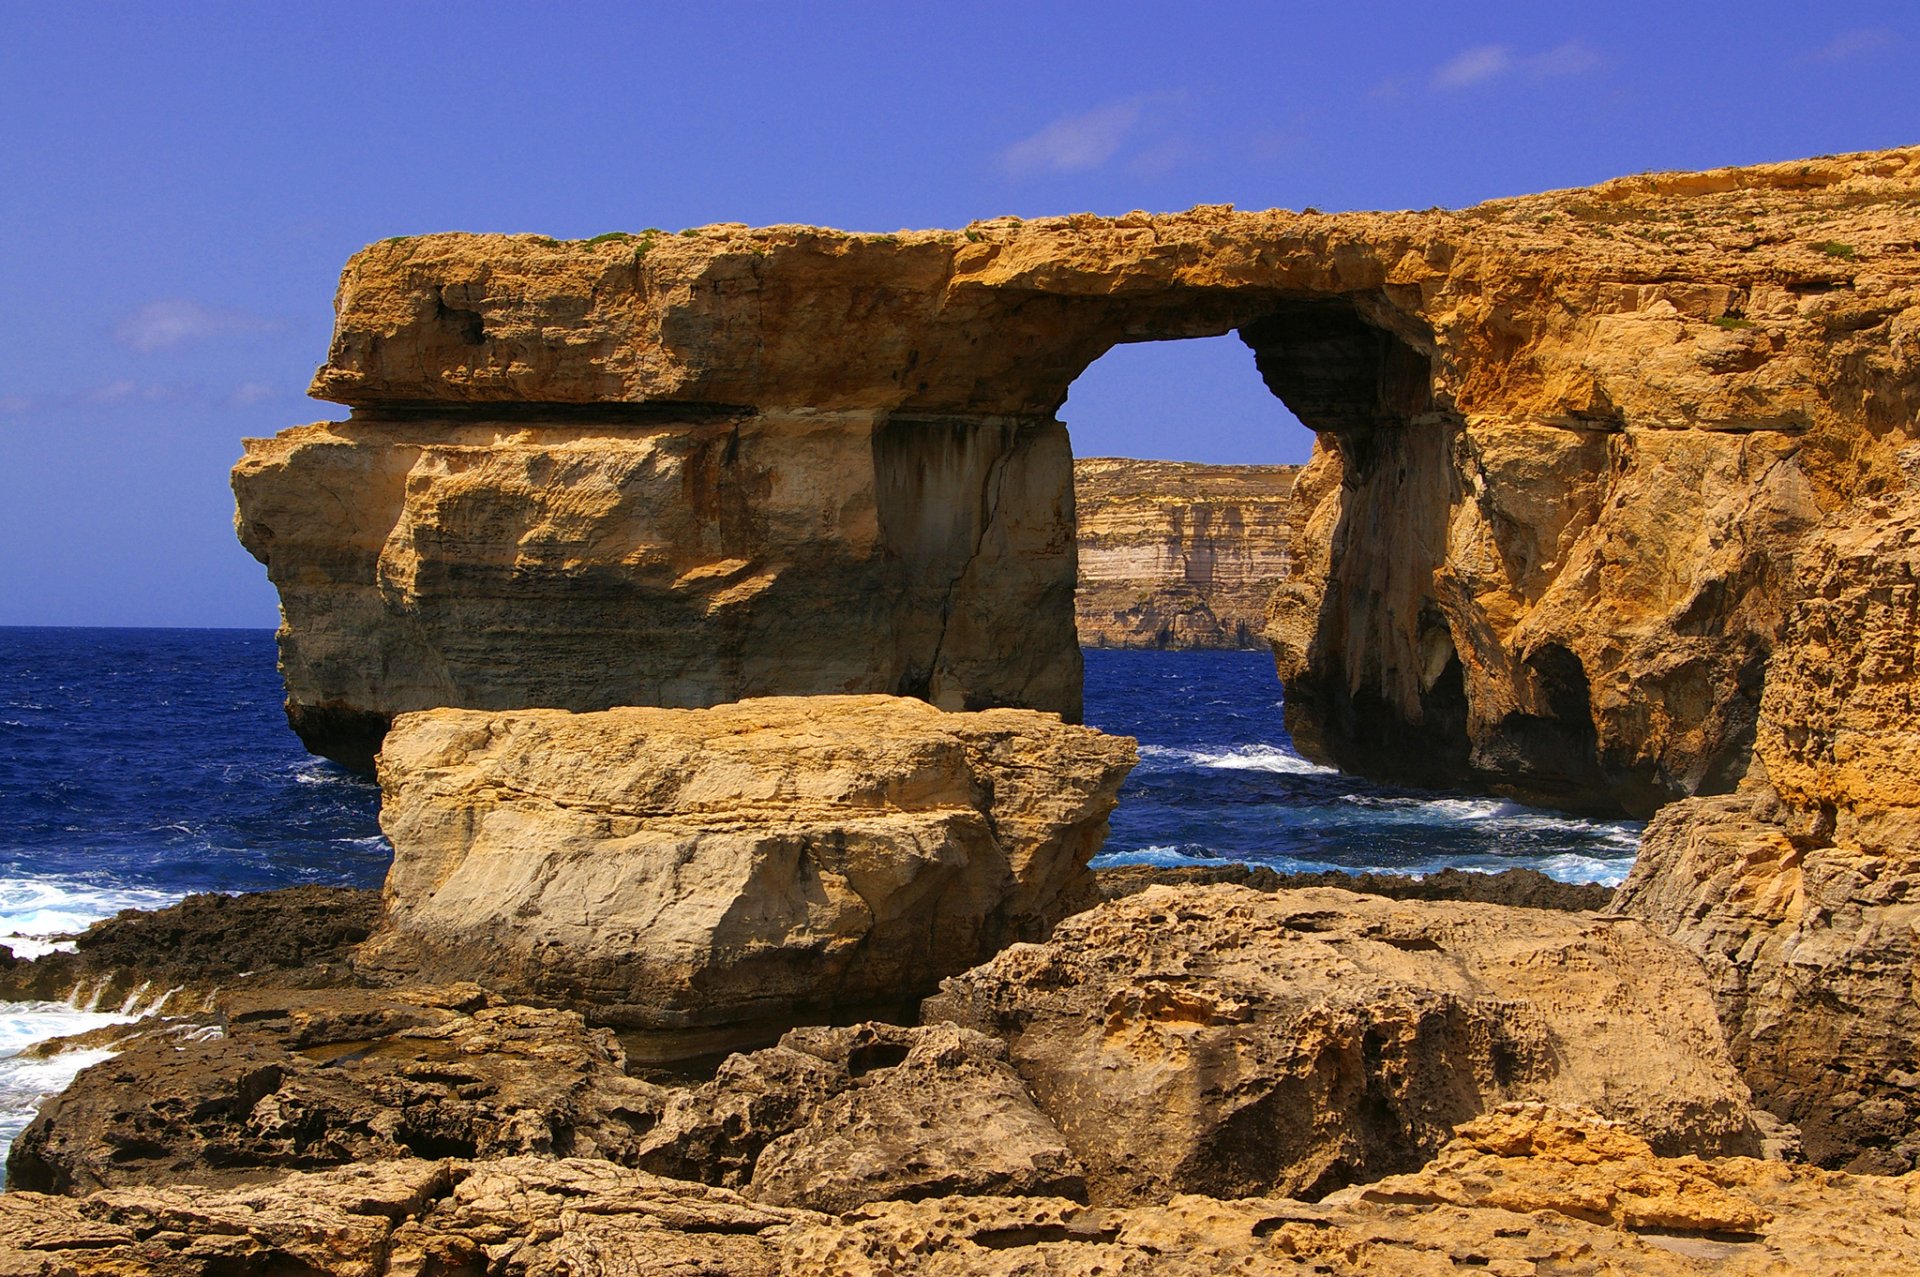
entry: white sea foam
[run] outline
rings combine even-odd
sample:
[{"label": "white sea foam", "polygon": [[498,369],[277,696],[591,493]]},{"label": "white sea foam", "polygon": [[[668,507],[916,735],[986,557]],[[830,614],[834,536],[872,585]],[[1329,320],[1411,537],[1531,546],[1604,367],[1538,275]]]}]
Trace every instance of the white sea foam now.
[{"label": "white sea foam", "polygon": [[34,957],[69,945],[60,938],[85,929],[91,923],[128,908],[151,909],[170,905],[180,898],[179,893],[137,887],[115,886],[75,879],[44,876],[0,876],[0,943],[9,946],[18,957]]},{"label": "white sea foam", "polygon": [[1643,826],[1637,823],[1588,819],[1529,807],[1509,801],[1466,797],[1426,798],[1351,794],[1342,796],[1340,802],[1365,809],[1371,822],[1401,825],[1436,825],[1463,822],[1548,834],[1568,835],[1622,850],[1630,856],[1638,850]]},{"label": "white sea foam", "polygon": [[1151,745],[1141,745],[1139,752],[1144,759],[1169,761],[1184,765],[1224,770],[1238,770],[1303,775],[1337,775],[1337,769],[1313,763],[1286,749],[1268,744],[1248,744],[1221,749],[1188,749]]},{"label": "white sea foam", "polygon": [[1131,865],[1141,865],[1161,867],[1174,867],[1220,865],[1234,863],[1233,859],[1192,853],[1168,844],[1168,846],[1149,846],[1133,850],[1109,852],[1094,857],[1089,864],[1093,869],[1100,869]]},{"label": "white sea foam", "polygon": [[[84,989],[73,1003],[0,1003],[0,1160],[16,1135],[30,1122],[41,1100],[65,1088],[82,1068],[111,1057],[113,1051],[93,1048],[63,1052],[42,1059],[19,1054],[32,1044],[134,1019],[151,999],[138,992],[122,1005],[103,1009],[92,1005],[92,998]],[[0,941],[20,957],[34,957],[72,945],[57,938],[81,930],[91,923],[128,908],[159,908],[178,900],[178,893],[45,876],[0,876]]]},{"label": "white sea foam", "polygon": [[111,1057],[115,1052],[104,1048],[86,1048],[55,1053],[44,1058],[20,1055],[25,1048],[48,1039],[81,1033],[136,1018],[120,1009],[107,1012],[83,1009],[67,1003],[30,1002],[26,1003],[0,1003],[0,1163],[18,1134],[30,1123],[43,1099],[64,1089],[82,1069]]}]

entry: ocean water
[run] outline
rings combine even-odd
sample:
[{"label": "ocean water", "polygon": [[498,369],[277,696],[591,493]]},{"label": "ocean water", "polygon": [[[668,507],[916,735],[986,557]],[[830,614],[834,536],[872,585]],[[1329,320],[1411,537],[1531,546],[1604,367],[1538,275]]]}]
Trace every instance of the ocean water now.
[{"label": "ocean water", "polygon": [[[123,908],[156,908],[193,891],[247,891],[299,884],[379,885],[391,854],[377,827],[378,789],[371,781],[305,754],[286,726],[271,631],[0,629],[0,941],[26,957],[68,943],[60,938]],[[1140,739],[1141,751],[1099,863],[1210,863],[1246,859],[1286,870],[1331,868],[1424,872],[1448,866],[1482,869],[1529,866],[1567,880],[1618,882],[1632,862],[1639,827],[1584,820],[1474,797],[1406,791],[1358,780],[1299,758],[1286,737],[1271,660],[1256,652],[1094,652],[1086,653],[1086,721]],[[30,1043],[131,1018],[137,1008],[0,1003],[0,1156],[44,1096],[108,1053],[86,1049],[41,1059],[19,1054]]]},{"label": "ocean water", "polygon": [[1448,867],[1490,871],[1530,867],[1564,881],[1616,884],[1623,880],[1639,847],[1640,824],[1588,819],[1478,796],[1410,790],[1374,783],[1307,761],[1295,752],[1284,727],[1282,690],[1265,652],[1171,652],[1088,650],[1086,657],[1085,718],[1093,726],[1139,738],[1141,759],[1122,790],[1107,842],[1095,864],[1255,862],[1284,871],[1380,871],[1421,874]]},{"label": "ocean water", "polygon": [[[58,937],[126,908],[157,908],[193,891],[242,891],[305,883],[378,885],[391,854],[377,827],[378,790],[374,783],[304,754],[285,724],[271,631],[0,629],[0,943],[31,957],[63,943]],[[111,1054],[100,1050],[71,1051],[39,1060],[18,1053],[35,1042],[130,1019],[136,1008],[0,1002],[0,1157],[44,1095],[61,1090],[79,1070]]]}]

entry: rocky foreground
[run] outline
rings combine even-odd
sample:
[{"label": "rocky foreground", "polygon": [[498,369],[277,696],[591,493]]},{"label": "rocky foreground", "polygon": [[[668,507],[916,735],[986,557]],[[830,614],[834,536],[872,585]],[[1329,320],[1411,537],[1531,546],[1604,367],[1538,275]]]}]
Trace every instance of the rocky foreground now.
[{"label": "rocky foreground", "polygon": [[[758,701],[701,710],[434,712],[400,717],[382,754],[383,823],[397,854],[382,898],[311,889],[185,904],[100,925],[72,953],[0,968],[0,993],[168,984],[165,1014],[92,1036],[118,1051],[48,1102],[12,1148],[0,1211],[0,1274],[392,1274],[1321,1272],[1920,1273],[1920,1175],[1860,1176],[1805,1164],[1797,1130],[1754,1100],[1752,1059],[1729,1049],[1726,994],[1694,954],[1640,921],[1520,876],[1474,888],[1555,908],[1440,898],[1446,883],[1372,883],[1387,895],[1287,884],[1253,871],[1118,872],[1103,884],[1087,871],[1133,745],[1029,711],[946,714],[911,699],[848,697]],[[1816,1116],[1833,1112],[1831,1090],[1809,1081],[1773,1095]]]},{"label": "rocky foreground", "polygon": [[102,1192],[79,1200],[13,1192],[0,1197],[0,1275],[283,1272],[363,1277],[433,1274],[709,1274],[715,1277],[917,1274],[1212,1274],[1235,1271],[1390,1277],[1461,1273],[1707,1275],[1909,1273],[1920,1270],[1920,1181],[1851,1176],[1748,1159],[1661,1159],[1634,1137],[1580,1113],[1524,1107],[1469,1123],[1428,1167],[1311,1202],[1179,1196],[1153,1207],[1099,1207],[1051,1196],[942,1196],[875,1203],[831,1213],[766,1204],[732,1191],[583,1158],[389,1161],[230,1189],[181,1188]]}]

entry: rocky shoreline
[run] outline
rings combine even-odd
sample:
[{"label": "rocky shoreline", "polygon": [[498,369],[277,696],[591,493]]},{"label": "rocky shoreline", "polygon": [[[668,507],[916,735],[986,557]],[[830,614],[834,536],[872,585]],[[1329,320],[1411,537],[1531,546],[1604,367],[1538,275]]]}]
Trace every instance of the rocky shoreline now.
[{"label": "rocky shoreline", "polygon": [[1723,1049],[1706,980],[1689,957],[1639,926],[1588,910],[1445,900],[1463,893],[1539,897],[1538,874],[1351,881],[1374,893],[1284,883],[1258,869],[1110,869],[1044,944],[1020,944],[943,984],[912,1023],[798,1027],[765,1046],[665,1074],[626,1055],[621,1036],[571,1010],[517,1004],[479,986],[405,983],[356,959],[372,893],[312,888],[188,901],[95,924],[76,948],[0,972],[0,995],[53,992],[58,982],[183,983],[173,1011],[112,1033],[117,1056],[84,1072],[16,1144],[0,1209],[0,1273],[217,1272],[294,1264],[311,1273],[710,1272],[1212,1272],[1242,1262],[1277,1271],[1385,1274],[1580,1259],[1565,1272],[1847,1272],[1857,1262],[1895,1273],[1920,1243],[1920,1177],[1856,1178],[1785,1160],[1793,1134],[1752,1106]]}]

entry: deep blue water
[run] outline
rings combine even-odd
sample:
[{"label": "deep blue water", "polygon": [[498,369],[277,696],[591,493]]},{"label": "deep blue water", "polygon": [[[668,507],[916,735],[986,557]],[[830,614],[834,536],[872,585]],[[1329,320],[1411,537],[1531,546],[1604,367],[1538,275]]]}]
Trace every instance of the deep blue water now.
[{"label": "deep blue water", "polygon": [[1100,862],[1202,863],[1244,859],[1286,870],[1340,869],[1427,872],[1448,866],[1473,869],[1534,868],[1568,881],[1619,882],[1637,852],[1639,825],[1589,820],[1482,797],[1409,790],[1376,784],[1308,762],[1295,753],[1283,725],[1282,689],[1265,652],[1169,652],[1087,650],[1085,720],[1096,727],[1139,738],[1141,761],[1124,788]]},{"label": "deep blue water", "polygon": [[80,922],[132,905],[151,905],[197,890],[243,891],[303,883],[379,884],[390,854],[376,824],[378,790],[371,782],[305,754],[285,723],[271,631],[88,629],[0,629],[0,933],[57,931],[68,916]]}]

